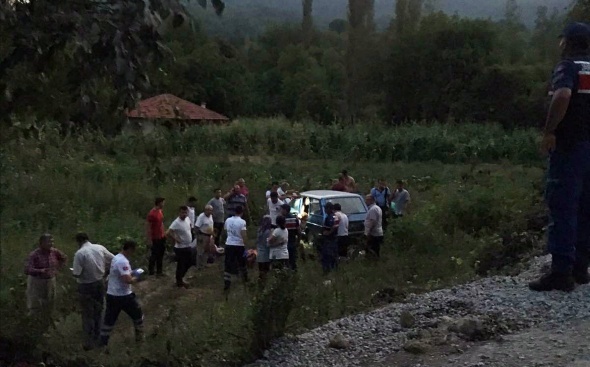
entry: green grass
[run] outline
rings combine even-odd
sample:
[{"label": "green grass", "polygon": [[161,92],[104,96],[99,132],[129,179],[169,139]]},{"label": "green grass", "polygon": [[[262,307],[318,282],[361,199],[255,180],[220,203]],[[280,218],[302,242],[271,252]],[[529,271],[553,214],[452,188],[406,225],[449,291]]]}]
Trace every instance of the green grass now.
[{"label": "green grass", "polygon": [[[116,249],[121,238],[133,238],[143,243],[143,222],[155,196],[166,196],[165,223],[173,221],[176,209],[188,196],[195,195],[203,206],[216,186],[227,190],[237,178],[244,177],[250,189],[255,220],[261,215],[265,189],[270,181],[284,179],[300,190],[326,187],[343,167],[349,170],[365,193],[377,178],[406,179],[413,199],[411,215],[391,225],[383,251],[383,258],[377,265],[360,261],[345,264],[329,278],[334,282],[325,287],[318,262],[308,261],[301,269],[285,331],[295,334],[330,320],[374,307],[374,293],[389,287],[401,293],[424,291],[473,279],[489,249],[496,251],[502,235],[529,232],[528,218],[540,212],[542,170],[536,157],[533,131],[505,132],[494,126],[406,126],[394,129],[381,126],[339,128],[287,123],[279,120],[243,121],[230,126],[194,128],[184,132],[162,132],[149,137],[129,136],[106,137],[90,132],[64,137],[49,129],[34,138],[25,138],[12,131],[2,147],[2,194],[0,282],[1,336],[15,340],[40,340],[26,327],[23,265],[39,234],[48,230],[56,236],[56,245],[71,257],[75,250],[74,233],[86,230],[94,241]],[[251,348],[257,302],[264,296],[251,289],[237,287],[228,304],[221,294],[221,269],[213,268],[197,278],[198,287],[188,296],[175,295],[171,289],[149,301],[150,290],[146,290],[148,330],[158,332],[142,346],[111,350],[109,365],[136,366],[143,360],[163,361],[173,365],[228,365],[253,358],[257,351]],[[97,355],[81,353],[78,346],[80,329],[73,280],[64,275],[60,278],[60,324],[40,346],[49,350],[58,359],[78,366],[76,358],[88,359]],[[140,252],[133,264],[145,264],[145,256]],[[382,134],[364,134],[382,129]],[[124,342],[123,334],[114,338]]]}]

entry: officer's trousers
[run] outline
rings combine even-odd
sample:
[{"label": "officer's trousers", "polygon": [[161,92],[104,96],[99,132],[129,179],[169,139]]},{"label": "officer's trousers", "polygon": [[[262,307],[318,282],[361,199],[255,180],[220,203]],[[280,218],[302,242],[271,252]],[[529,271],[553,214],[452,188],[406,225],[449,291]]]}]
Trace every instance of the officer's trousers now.
[{"label": "officer's trousers", "polygon": [[570,273],[576,261],[587,261],[590,251],[590,142],[583,142],[577,144],[565,151],[556,151],[551,154],[549,161],[549,166],[545,196],[550,212],[550,222],[548,230],[548,243],[549,251],[552,255],[552,271],[559,273]]},{"label": "officer's trousers", "polygon": [[320,250],[322,268],[325,274],[326,274],[333,270],[337,267],[338,253],[338,248],[337,239],[323,238]]}]

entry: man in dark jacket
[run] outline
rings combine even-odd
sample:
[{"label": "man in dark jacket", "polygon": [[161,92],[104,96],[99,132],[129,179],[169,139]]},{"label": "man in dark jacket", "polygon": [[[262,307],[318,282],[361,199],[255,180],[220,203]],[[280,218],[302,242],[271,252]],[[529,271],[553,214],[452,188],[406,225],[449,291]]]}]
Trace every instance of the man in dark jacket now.
[{"label": "man in dark jacket", "polygon": [[551,103],[547,117],[541,149],[543,153],[550,154],[546,192],[546,199],[550,212],[550,225],[548,231],[548,245],[552,258],[551,272],[530,283],[529,287],[535,291],[549,291],[553,290],[572,291],[575,287],[575,283],[586,284],[590,282],[588,271],[590,259],[590,25],[583,23],[572,23],[562,32],[560,45],[563,51],[563,59],[554,70],[551,91]]}]

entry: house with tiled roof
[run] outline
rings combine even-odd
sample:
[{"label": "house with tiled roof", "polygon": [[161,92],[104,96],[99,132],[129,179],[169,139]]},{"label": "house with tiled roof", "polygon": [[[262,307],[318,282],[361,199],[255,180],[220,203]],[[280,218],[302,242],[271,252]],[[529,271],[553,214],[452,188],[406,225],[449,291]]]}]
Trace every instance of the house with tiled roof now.
[{"label": "house with tiled roof", "polygon": [[149,133],[159,122],[171,127],[211,123],[225,123],[229,121],[229,118],[207,108],[205,104],[198,105],[185,100],[170,94],[163,94],[140,101],[135,109],[125,111],[129,122],[127,128],[131,130],[142,130]]}]

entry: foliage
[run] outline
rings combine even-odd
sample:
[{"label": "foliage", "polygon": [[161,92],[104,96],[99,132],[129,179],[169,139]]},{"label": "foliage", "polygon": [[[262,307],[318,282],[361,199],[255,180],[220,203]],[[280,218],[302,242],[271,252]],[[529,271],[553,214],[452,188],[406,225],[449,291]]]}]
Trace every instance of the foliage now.
[{"label": "foliage", "polygon": [[[379,175],[391,182],[399,178],[407,179],[412,198],[411,215],[392,224],[383,252],[384,258],[378,265],[360,260],[342,265],[336,274],[322,280],[320,265],[313,261],[303,263],[296,282],[276,275],[263,293],[236,287],[227,303],[223,299],[221,277],[216,267],[198,280],[198,302],[179,293],[151,296],[146,344],[132,348],[133,354],[117,349],[99,359],[103,364],[133,366],[157,362],[169,365],[220,366],[251,359],[274,337],[311,328],[332,319],[374,307],[377,292],[394,288],[400,293],[427,290],[462,281],[502,266],[501,256],[520,259],[523,251],[537,246],[538,227],[523,238],[520,234],[531,231],[528,218],[537,212],[540,193],[539,185],[530,185],[541,180],[541,170],[535,167],[535,133],[517,130],[508,134],[497,126],[408,125],[395,128],[366,124],[380,134],[366,135],[354,129],[311,124],[291,124],[283,120],[244,121],[225,127],[202,126],[180,131],[160,131],[148,136],[121,135],[111,139],[91,130],[67,136],[61,134],[57,124],[44,123],[45,128],[28,137],[20,130],[5,131],[7,140],[2,144],[2,211],[0,220],[1,264],[0,302],[2,331],[0,336],[20,343],[37,344],[64,365],[78,366],[96,359],[98,355],[79,351],[80,325],[76,302],[72,302],[76,283],[65,274],[58,279],[61,303],[56,314],[58,323],[48,331],[50,338],[40,338],[23,314],[25,283],[21,267],[39,232],[52,231],[58,247],[72,257],[76,247],[71,235],[80,230],[88,232],[92,240],[116,250],[120,239],[131,237],[143,244],[143,222],[155,196],[166,196],[165,221],[171,223],[176,207],[192,194],[204,205],[215,187],[229,188],[237,177],[244,177],[252,193],[253,221],[264,211],[262,194],[270,181],[285,179],[301,190],[325,187],[341,168],[349,168],[365,193]],[[412,163],[393,161],[377,142],[392,139],[394,148],[402,150],[400,157],[411,159]],[[287,125],[300,140],[280,138]],[[503,164],[505,156],[528,164],[524,166]],[[145,265],[143,246],[133,265]],[[123,332],[114,336],[113,343],[128,343]],[[266,318],[269,307],[285,311]],[[498,236],[519,235],[498,244]],[[502,243],[513,248],[504,255]],[[439,160],[456,163],[443,165]],[[487,159],[494,164],[481,164]]]},{"label": "foliage", "polygon": [[252,335],[253,333],[251,351],[255,355],[269,348],[271,342],[285,333],[289,316],[294,305],[294,300],[297,287],[297,278],[295,274],[289,270],[285,269],[271,270],[271,278],[260,293],[254,298],[251,309]]},{"label": "foliage", "polygon": [[[149,86],[147,67],[150,62],[159,63],[164,56],[165,47],[161,42],[161,36],[167,26],[176,27],[184,23],[186,16],[181,2],[176,0],[154,1],[129,0],[125,1],[58,1],[35,0],[31,1],[1,1],[0,6],[0,35],[6,44],[0,51],[0,87],[2,94],[0,104],[3,108],[2,122],[7,123],[11,113],[22,113],[21,101],[33,90],[47,98],[43,92],[48,88],[51,96],[57,100],[77,100],[79,106],[59,109],[50,118],[75,118],[79,121],[91,121],[96,118],[96,109],[101,108],[111,113],[133,105],[135,101]],[[101,98],[100,87],[105,82],[113,86],[106,102]],[[52,87],[48,83],[64,63],[68,69],[60,71],[58,88]],[[225,5],[221,0],[210,0],[220,16]],[[21,85],[19,76],[31,79],[32,85]],[[97,107],[102,101],[106,106]]]},{"label": "foliage", "polygon": [[[297,10],[305,10],[305,19],[294,22],[281,18],[279,24],[270,24],[258,18],[259,13],[270,16],[276,9],[249,2],[229,5],[225,19],[213,18],[195,2],[188,2],[187,9],[199,19],[194,22],[179,24],[174,15],[160,21],[157,15],[172,7],[172,13],[183,13],[170,2],[158,7],[148,4],[148,12],[141,12],[143,2],[128,1],[104,14],[93,7],[82,11],[71,1],[50,5],[42,15],[27,12],[32,5],[19,2],[24,17],[1,23],[0,33],[7,41],[1,47],[4,118],[14,123],[26,120],[54,120],[65,126],[89,124],[111,134],[120,131],[124,121],[123,109],[135,99],[168,92],[196,103],[205,102],[212,109],[230,116],[285,116],[291,119],[309,119],[326,124],[345,121],[377,119],[393,123],[409,120],[500,122],[504,127],[535,126],[543,119],[544,103],[549,72],[559,56],[555,37],[565,19],[562,9],[539,8],[534,29],[526,29],[519,20],[520,7],[510,2],[504,19],[497,21],[465,19],[432,10],[434,5],[419,0],[396,2],[395,19],[387,30],[377,29],[371,1],[355,0],[349,3],[349,21],[337,18],[326,31],[310,15],[325,11],[323,2],[299,2]],[[44,43],[38,53],[25,27],[44,28],[38,43]],[[60,18],[47,27],[59,11],[72,15],[70,23]],[[572,16],[583,16],[583,1],[572,9]],[[60,29],[58,20],[74,27],[70,33]],[[17,58],[19,48],[32,57]],[[117,32],[132,36],[116,38]],[[212,21],[219,27],[211,31]],[[36,1],[37,7],[47,3]]]}]

